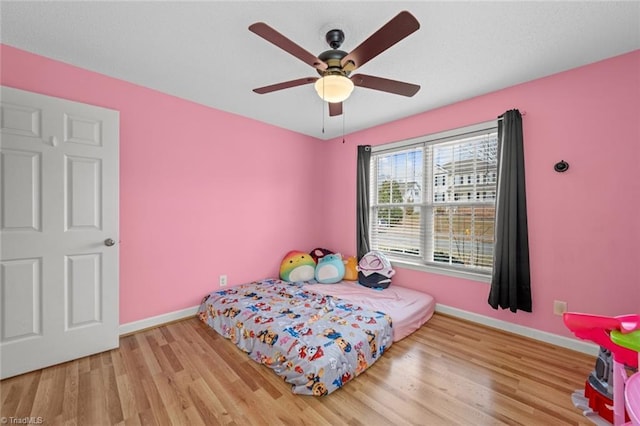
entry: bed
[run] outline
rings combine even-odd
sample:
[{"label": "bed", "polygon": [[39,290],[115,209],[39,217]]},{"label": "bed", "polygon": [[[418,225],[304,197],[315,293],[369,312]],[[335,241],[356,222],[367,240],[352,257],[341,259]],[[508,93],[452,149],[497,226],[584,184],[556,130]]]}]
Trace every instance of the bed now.
[{"label": "bed", "polygon": [[204,297],[197,314],[200,320],[231,341],[254,360],[269,367],[291,385],[293,393],[320,396],[326,395],[338,389],[373,365],[392,344],[419,328],[433,314],[434,300],[426,294],[396,286],[381,291],[366,288],[354,282],[342,282],[334,285],[294,283],[275,279],[267,279],[213,292]]}]

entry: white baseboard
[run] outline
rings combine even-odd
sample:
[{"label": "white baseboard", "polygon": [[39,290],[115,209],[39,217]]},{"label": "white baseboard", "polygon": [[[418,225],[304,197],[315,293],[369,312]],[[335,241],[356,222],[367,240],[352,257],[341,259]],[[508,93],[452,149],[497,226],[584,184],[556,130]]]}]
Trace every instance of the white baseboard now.
[{"label": "white baseboard", "polygon": [[180,310],[168,313],[120,325],[119,330],[120,336],[132,333],[138,331],[162,325],[170,322],[195,316],[199,307],[199,305]]},{"label": "white baseboard", "polygon": [[544,342],[576,351],[590,355],[597,356],[599,347],[595,344],[554,334],[523,326],[455,308],[440,304],[436,304],[436,311],[441,313],[460,318],[491,327],[527,337]]},{"label": "white baseboard", "polygon": [[[519,325],[478,314],[436,303],[436,311],[445,314],[527,337],[590,355],[596,356],[598,353],[598,346],[592,343],[587,342],[565,337]],[[120,325],[119,332],[121,336],[142,330],[162,325],[170,322],[195,316],[200,305],[192,307]]]}]

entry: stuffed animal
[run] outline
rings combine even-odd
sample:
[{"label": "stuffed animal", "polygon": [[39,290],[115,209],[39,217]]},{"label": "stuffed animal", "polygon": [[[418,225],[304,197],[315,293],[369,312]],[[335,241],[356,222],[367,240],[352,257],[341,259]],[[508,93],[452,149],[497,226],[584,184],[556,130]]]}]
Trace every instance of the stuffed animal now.
[{"label": "stuffed animal", "polygon": [[330,254],[334,254],[333,252],[327,249],[321,248],[316,248],[312,250],[311,250],[310,254],[315,262],[316,262],[316,265],[320,259],[325,256]]},{"label": "stuffed animal", "polygon": [[342,280],[345,274],[345,268],[340,254],[329,254],[319,259],[319,260],[315,270],[315,278],[319,283],[326,284],[331,284],[336,283]]},{"label": "stuffed animal", "polygon": [[316,263],[311,256],[307,253],[299,251],[291,251],[286,254],[281,263],[280,270],[280,278],[285,281],[294,282],[310,281],[314,278]]},{"label": "stuffed animal", "polygon": [[391,283],[391,277],[396,273],[389,261],[383,253],[375,250],[373,250],[364,255],[360,260],[358,266],[358,281],[361,285],[372,288],[386,289]]},{"label": "stuffed animal", "polygon": [[358,277],[357,264],[358,264],[356,256],[351,256],[342,262],[345,264],[345,271],[344,280],[357,281]]}]

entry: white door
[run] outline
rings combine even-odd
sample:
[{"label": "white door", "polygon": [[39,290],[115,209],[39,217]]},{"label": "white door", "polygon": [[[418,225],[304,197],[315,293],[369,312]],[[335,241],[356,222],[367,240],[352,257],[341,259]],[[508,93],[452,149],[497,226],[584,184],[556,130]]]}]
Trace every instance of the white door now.
[{"label": "white door", "polygon": [[1,86],[0,200],[0,379],[118,347],[119,306],[118,295],[118,193],[119,112]]}]

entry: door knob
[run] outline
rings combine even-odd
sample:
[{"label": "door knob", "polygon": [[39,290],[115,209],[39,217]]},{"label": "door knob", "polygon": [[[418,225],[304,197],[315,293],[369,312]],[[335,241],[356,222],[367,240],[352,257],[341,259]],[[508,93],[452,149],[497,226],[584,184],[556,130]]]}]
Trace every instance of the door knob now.
[{"label": "door knob", "polygon": [[104,241],[104,243],[105,245],[110,247],[111,246],[115,245],[115,241],[113,239],[109,238]]}]

